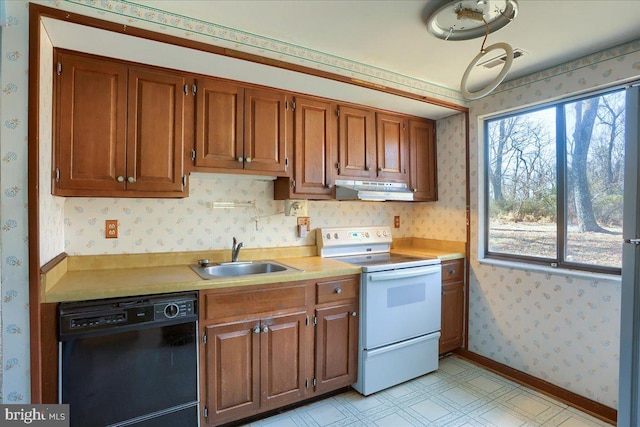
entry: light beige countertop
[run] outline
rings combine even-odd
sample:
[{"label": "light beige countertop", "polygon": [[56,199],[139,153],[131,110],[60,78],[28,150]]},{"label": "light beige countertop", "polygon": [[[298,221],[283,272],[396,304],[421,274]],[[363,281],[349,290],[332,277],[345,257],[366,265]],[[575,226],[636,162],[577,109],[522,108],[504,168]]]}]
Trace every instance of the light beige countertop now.
[{"label": "light beige countertop", "polygon": [[427,256],[436,257],[443,261],[465,258],[465,242],[444,241],[429,239],[408,237],[410,238],[404,238],[394,239],[391,251],[400,254],[416,256]]},{"label": "light beige countertop", "polygon": [[42,303],[47,303],[85,300],[197,290],[266,284],[315,279],[360,273],[360,267],[316,256],[306,257],[278,258],[273,260],[300,270],[295,272],[254,275],[206,280],[201,278],[187,265],[178,265],[91,269],[92,270],[73,270],[64,272],[53,285],[45,279],[43,283]]},{"label": "light beige countertop", "polygon": [[[172,253],[76,256],[65,257],[41,274],[42,303],[51,303],[186,291],[211,289],[317,279],[361,273],[360,267],[335,260],[316,256],[316,246],[304,246],[284,248],[242,249],[240,260],[273,260],[302,271],[282,273],[274,273],[204,280],[188,266],[205,257],[212,262],[229,261],[230,250]],[[431,241],[427,239],[403,238],[394,241],[393,252],[417,256],[434,256],[444,260],[464,258],[464,242],[453,242]]]}]

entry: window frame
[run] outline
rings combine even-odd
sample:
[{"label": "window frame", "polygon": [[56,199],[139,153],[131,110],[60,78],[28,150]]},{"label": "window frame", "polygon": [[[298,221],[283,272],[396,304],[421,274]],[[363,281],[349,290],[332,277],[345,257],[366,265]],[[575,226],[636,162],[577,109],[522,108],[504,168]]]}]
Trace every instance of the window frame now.
[{"label": "window frame", "polygon": [[[483,241],[484,258],[510,262],[515,262],[564,269],[606,274],[621,275],[621,267],[615,267],[566,261],[567,237],[567,215],[568,197],[567,190],[568,178],[566,124],[566,105],[591,98],[603,96],[617,92],[624,92],[627,87],[619,85],[604,89],[545,103],[510,111],[504,114],[499,114],[484,118],[482,123],[484,146],[483,158],[484,162],[483,185]],[[495,252],[489,250],[490,230],[490,157],[489,124],[501,120],[523,115],[550,108],[555,108],[556,182],[557,187],[556,208],[556,258],[551,258]],[[621,237],[620,241],[621,251],[623,242]]]}]

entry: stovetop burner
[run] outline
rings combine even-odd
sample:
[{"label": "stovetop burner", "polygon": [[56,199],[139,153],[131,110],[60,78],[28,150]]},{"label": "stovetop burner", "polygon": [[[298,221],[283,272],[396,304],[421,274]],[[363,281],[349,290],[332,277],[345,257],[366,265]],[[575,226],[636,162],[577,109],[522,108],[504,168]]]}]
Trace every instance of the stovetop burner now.
[{"label": "stovetop burner", "polygon": [[362,267],[363,272],[383,271],[425,266],[441,263],[437,257],[421,257],[392,253],[390,251],[392,240],[391,232],[389,227],[346,227],[344,228],[324,228],[318,230],[318,247],[320,256],[327,257]]},{"label": "stovetop burner", "polygon": [[382,269],[386,270],[402,268],[406,268],[434,264],[438,263],[438,259],[434,257],[418,257],[392,253],[377,253],[379,254],[358,255],[333,257],[332,259],[363,267],[363,271],[370,271],[373,269]]}]

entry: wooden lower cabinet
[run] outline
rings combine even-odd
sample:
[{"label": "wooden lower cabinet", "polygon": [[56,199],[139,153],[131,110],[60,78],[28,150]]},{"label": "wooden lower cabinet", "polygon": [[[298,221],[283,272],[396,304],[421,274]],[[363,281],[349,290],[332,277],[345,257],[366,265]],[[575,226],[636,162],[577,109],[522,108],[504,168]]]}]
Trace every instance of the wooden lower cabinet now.
[{"label": "wooden lower cabinet", "polygon": [[292,314],[261,320],[260,358],[261,406],[265,409],[273,409],[300,400],[305,394],[306,369],[305,360],[306,344],[305,340],[307,332],[306,321],[306,312]]},{"label": "wooden lower cabinet", "polygon": [[205,402],[209,418],[223,421],[236,419],[259,408],[260,404],[260,333],[254,333],[252,328],[260,326],[258,320],[219,325],[205,326],[205,332],[207,339],[204,364],[206,395]]},{"label": "wooden lower cabinet", "polygon": [[457,349],[463,345],[464,337],[465,301],[464,272],[465,264],[464,259],[458,259],[442,262],[442,294],[441,317],[441,335],[439,343],[439,353],[442,354]]},{"label": "wooden lower cabinet", "polygon": [[358,303],[353,303],[334,307],[320,308],[316,310],[316,371],[316,391],[320,393],[351,385],[357,381],[358,315],[357,311]]},{"label": "wooden lower cabinet", "polygon": [[301,281],[201,291],[200,299],[201,365],[201,404],[203,425],[217,426],[272,410],[350,385],[356,381],[358,334],[358,295],[359,275],[326,279],[322,281]]}]

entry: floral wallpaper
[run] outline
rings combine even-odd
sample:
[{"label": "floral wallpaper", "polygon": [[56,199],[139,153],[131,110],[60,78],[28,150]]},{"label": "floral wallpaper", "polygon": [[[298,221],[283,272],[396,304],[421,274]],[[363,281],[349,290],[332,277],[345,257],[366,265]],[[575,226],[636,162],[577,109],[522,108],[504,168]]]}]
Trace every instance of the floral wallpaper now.
[{"label": "floral wallpaper", "polygon": [[483,168],[483,141],[477,138],[482,127],[481,116],[551,100],[564,96],[640,77],[640,40],[601,52],[519,79],[502,84],[494,93],[470,104],[471,243],[470,281],[469,350],[549,382],[613,408],[618,408],[618,372],[619,366],[621,285],[619,278],[581,278],[561,271],[541,272],[531,269],[520,269],[483,264],[478,261],[480,240],[479,231],[482,227],[479,216]]},{"label": "floral wallpaper", "polygon": [[[296,217],[284,216],[284,201],[273,200],[273,181],[264,177],[195,173],[190,175],[190,196],[183,199],[125,199],[67,198],[64,204],[64,222],[65,252],[74,255],[207,250],[231,248],[232,236],[243,242],[246,248],[315,245],[315,233],[303,238],[297,236]],[[394,214],[406,218],[405,225],[393,233],[400,237],[410,236],[410,220],[414,206],[404,203],[327,202],[310,201],[307,206],[312,229],[328,226],[371,225],[392,225]],[[120,224],[119,237],[115,239],[104,239],[105,219],[117,219]],[[213,204],[219,201],[243,204],[249,202],[255,206],[215,209]]]},{"label": "floral wallpaper", "polygon": [[466,242],[466,218],[465,214],[466,198],[465,122],[465,115],[461,113],[437,121],[436,131],[437,151],[438,190],[439,198],[437,202],[416,204],[413,218],[411,235],[415,237],[462,242]]},{"label": "floral wallpaper", "polygon": [[29,371],[30,365],[28,349],[29,321],[28,290],[28,236],[27,199],[27,150],[28,34],[28,14],[25,2],[6,2],[7,22],[1,31],[0,88],[2,92],[0,99],[0,268],[1,317],[0,332],[2,342],[2,388],[0,400],[7,403],[29,402]]}]

